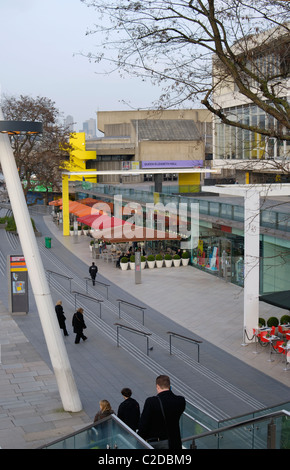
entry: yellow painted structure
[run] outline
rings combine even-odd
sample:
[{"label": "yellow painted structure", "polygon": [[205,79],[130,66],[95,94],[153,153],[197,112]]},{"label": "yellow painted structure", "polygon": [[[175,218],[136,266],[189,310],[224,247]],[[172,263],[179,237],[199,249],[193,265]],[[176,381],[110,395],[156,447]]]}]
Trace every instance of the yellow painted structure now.
[{"label": "yellow painted structure", "polygon": [[[199,191],[200,181],[200,173],[180,173],[179,176],[179,192],[197,192]],[[196,190],[195,191],[194,186],[196,186]]]},{"label": "yellow painted structure", "polygon": [[[96,160],[96,151],[87,151],[85,147],[85,132],[79,133],[72,133],[70,137],[69,143],[72,149],[69,153],[69,161],[64,163],[63,168],[68,171],[73,172],[80,171],[84,172],[92,170],[86,170],[86,160]],[[83,176],[71,175],[63,175],[62,180],[62,189],[63,233],[64,237],[69,235],[69,181],[88,181],[92,183],[97,183],[97,176],[87,176],[84,174]]]},{"label": "yellow painted structure", "polygon": [[[72,172],[80,171],[85,172],[86,170],[86,160],[96,160],[96,151],[87,151],[85,144],[85,132],[80,133],[72,133],[69,140],[69,143],[72,149],[69,153],[69,161],[64,163],[64,168],[69,171]],[[84,177],[84,179],[93,183],[97,182],[97,176],[75,176],[71,175],[70,181],[82,181]],[[91,171],[90,169],[86,171]]]}]

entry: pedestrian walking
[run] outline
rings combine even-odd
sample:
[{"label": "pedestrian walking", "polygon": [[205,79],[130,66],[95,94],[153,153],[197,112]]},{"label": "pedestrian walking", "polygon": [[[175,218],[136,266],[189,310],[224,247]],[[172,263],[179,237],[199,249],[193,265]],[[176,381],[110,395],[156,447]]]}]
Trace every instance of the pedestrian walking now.
[{"label": "pedestrian walking", "polygon": [[123,388],[121,391],[122,397],[123,395],[124,400],[119,406],[117,416],[126,424],[135,431],[138,427],[140,416],[140,410],[139,403],[135,399],[131,397],[132,393],[131,388]]},{"label": "pedestrian walking", "polygon": [[98,271],[98,267],[96,266],[94,262],[93,261],[91,267],[90,265],[89,271],[92,281],[93,285],[95,285],[95,279]]},{"label": "pedestrian walking", "polygon": [[60,328],[61,329],[63,330],[64,336],[69,336],[69,335],[66,328],[66,322],[65,324],[66,317],[65,317],[62,305],[62,301],[60,300],[56,302],[55,309],[55,310],[58,320]]},{"label": "pedestrian walking", "polygon": [[72,324],[74,332],[75,334],[76,332],[75,344],[79,344],[81,338],[84,342],[87,338],[83,333],[83,330],[86,329],[86,325],[84,321],[83,313],[83,309],[79,308],[76,313],[74,313],[72,320]]},{"label": "pedestrian walking", "polygon": [[100,408],[100,411],[97,412],[94,419],[94,422],[98,421],[112,414],[114,414],[114,412],[108,400],[102,399],[104,400],[100,400],[99,404]]},{"label": "pedestrian walking", "polygon": [[154,448],[161,449],[167,449],[182,450],[179,422],[181,416],[185,409],[186,402],[184,397],[175,395],[171,390],[170,383],[170,378],[166,375],[159,375],[156,379],[157,396],[150,397],[146,399],[140,419],[138,433],[141,437],[149,442]]}]

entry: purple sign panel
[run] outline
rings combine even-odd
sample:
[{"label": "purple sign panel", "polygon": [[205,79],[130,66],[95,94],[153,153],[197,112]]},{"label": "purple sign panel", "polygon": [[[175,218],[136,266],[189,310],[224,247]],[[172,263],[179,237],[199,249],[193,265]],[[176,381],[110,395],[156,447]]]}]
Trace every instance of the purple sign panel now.
[{"label": "purple sign panel", "polygon": [[142,168],[146,169],[150,169],[158,168],[156,169],[165,168],[171,169],[174,168],[195,168],[193,167],[199,168],[203,167],[203,160],[175,160],[173,161],[142,161]]}]

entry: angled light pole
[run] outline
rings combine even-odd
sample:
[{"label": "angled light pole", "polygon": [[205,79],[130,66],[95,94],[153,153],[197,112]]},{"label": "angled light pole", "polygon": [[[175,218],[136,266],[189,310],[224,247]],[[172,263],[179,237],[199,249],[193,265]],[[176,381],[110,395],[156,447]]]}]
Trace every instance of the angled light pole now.
[{"label": "angled light pole", "polygon": [[73,412],[77,412],[81,410],[82,406],[69,361],[67,353],[55,313],[54,306],[32,225],[30,217],[9,139],[8,134],[35,133],[42,133],[42,124],[37,122],[28,122],[24,121],[16,122],[4,121],[2,111],[0,108],[0,161],[7,189],[23,252],[28,269],[31,284],[47,346],[58,387],[64,410]]}]

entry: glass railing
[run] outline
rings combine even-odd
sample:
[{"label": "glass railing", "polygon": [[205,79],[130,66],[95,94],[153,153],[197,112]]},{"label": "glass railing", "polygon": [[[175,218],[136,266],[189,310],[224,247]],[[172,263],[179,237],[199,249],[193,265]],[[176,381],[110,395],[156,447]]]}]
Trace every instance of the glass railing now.
[{"label": "glass railing", "polygon": [[76,433],[65,437],[65,438],[55,441],[41,448],[52,449],[147,449],[153,448],[114,415],[112,415],[96,423],[83,429]]},{"label": "glass railing", "polygon": [[284,409],[276,412],[246,420],[216,429],[209,432],[197,434],[182,440],[183,447],[189,449],[220,449],[218,450],[227,449],[290,449],[290,413]]},{"label": "glass railing", "polygon": [[[243,415],[226,420],[218,421],[189,403],[186,404],[186,409],[180,420],[180,427],[183,449],[195,448],[200,449],[265,449],[270,447],[280,449],[290,449],[290,401],[271,408],[262,409],[247,415]],[[49,449],[151,449],[151,446],[113,414],[103,420],[86,427],[75,433],[53,442],[43,447]]]}]

